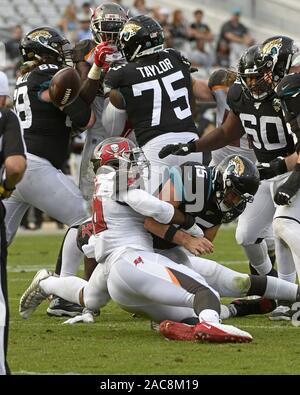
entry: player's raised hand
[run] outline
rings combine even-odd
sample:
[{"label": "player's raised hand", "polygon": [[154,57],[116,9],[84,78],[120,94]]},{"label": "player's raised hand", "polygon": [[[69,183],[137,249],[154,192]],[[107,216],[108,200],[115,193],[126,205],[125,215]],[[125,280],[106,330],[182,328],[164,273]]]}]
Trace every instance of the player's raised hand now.
[{"label": "player's raised hand", "polygon": [[169,144],[163,147],[160,151],[158,155],[160,159],[162,159],[170,155],[170,154],[174,155],[185,156],[191,153],[196,151],[196,146],[194,141],[191,141],[187,143],[171,144]]},{"label": "player's raised hand", "polygon": [[109,64],[106,60],[106,56],[111,54],[116,50],[107,42],[103,42],[99,44],[95,47],[94,54],[94,64],[99,67],[106,72],[107,72],[109,68]]}]

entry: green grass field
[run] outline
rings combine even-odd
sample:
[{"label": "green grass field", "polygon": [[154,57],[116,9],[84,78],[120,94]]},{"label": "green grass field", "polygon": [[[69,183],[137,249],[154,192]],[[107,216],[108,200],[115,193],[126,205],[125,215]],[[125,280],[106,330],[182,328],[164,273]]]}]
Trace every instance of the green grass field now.
[{"label": "green grass field", "polygon": [[[9,251],[8,267],[10,307],[11,319],[8,357],[11,369],[14,374],[66,374],[70,373],[85,374],[251,374],[300,374],[300,329],[286,322],[273,323],[264,316],[255,316],[226,321],[248,331],[255,337],[251,344],[223,344],[219,345],[183,342],[166,341],[158,334],[150,330],[149,321],[132,317],[112,303],[101,311],[101,316],[96,318],[96,324],[62,325],[63,319],[48,317],[46,313],[47,303],[43,303],[27,322],[18,315],[18,304],[20,296],[29,284],[36,271],[41,268],[53,269],[62,235],[36,235],[18,235]],[[237,270],[248,271],[242,250],[234,244],[234,230],[228,228],[221,231],[215,243],[216,253],[211,257]]]}]

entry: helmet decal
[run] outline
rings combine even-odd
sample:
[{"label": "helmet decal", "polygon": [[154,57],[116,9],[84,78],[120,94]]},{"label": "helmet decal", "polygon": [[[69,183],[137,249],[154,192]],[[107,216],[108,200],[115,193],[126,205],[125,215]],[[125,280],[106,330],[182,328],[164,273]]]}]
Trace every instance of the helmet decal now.
[{"label": "helmet decal", "polygon": [[48,42],[48,38],[51,38],[52,36],[49,31],[43,30],[38,30],[40,31],[35,31],[28,35],[28,38],[32,40],[32,41],[36,41],[41,43],[42,44],[47,44]]},{"label": "helmet decal", "polygon": [[243,162],[239,156],[236,156],[230,160],[227,168],[224,174],[225,178],[228,174],[233,174],[239,176],[243,175],[245,170],[245,166]]},{"label": "helmet decal", "polygon": [[142,27],[136,24],[131,23],[127,23],[129,24],[126,24],[120,34],[121,39],[124,39],[125,41],[129,41]]},{"label": "helmet decal", "polygon": [[262,46],[261,50],[262,54],[269,54],[274,55],[278,54],[280,49],[282,46],[282,38],[278,38],[271,41]]}]

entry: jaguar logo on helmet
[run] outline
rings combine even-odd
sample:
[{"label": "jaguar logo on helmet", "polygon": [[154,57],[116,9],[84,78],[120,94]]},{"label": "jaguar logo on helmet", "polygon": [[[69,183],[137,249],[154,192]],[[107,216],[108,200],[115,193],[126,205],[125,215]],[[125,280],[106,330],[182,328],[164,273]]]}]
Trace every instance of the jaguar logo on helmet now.
[{"label": "jaguar logo on helmet", "polygon": [[32,41],[36,41],[41,43],[42,44],[47,44],[49,38],[53,37],[52,36],[49,31],[43,30],[39,30],[34,32],[28,36]]},{"label": "jaguar logo on helmet", "polygon": [[124,27],[120,34],[120,38],[126,40],[124,41],[129,41],[131,37],[133,37],[142,27],[136,24],[131,23],[127,23]]},{"label": "jaguar logo on helmet", "polygon": [[282,46],[282,38],[277,38],[279,39],[275,39],[269,42],[264,45],[263,46],[261,50],[262,54],[270,54],[274,55],[279,53],[279,51]]},{"label": "jaguar logo on helmet", "polygon": [[245,170],[245,166],[241,158],[237,156],[236,156],[230,160],[227,168],[225,172],[224,171],[224,176],[227,176],[227,174],[233,174],[239,176],[243,175]]}]

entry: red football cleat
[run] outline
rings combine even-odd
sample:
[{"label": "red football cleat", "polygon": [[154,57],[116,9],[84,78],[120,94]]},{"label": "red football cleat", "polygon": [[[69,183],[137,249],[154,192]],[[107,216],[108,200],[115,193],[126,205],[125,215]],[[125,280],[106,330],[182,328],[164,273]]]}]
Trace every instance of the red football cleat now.
[{"label": "red football cleat", "polygon": [[209,323],[203,322],[193,326],[168,320],[164,320],[160,325],[160,333],[166,338],[171,340],[192,341],[196,341],[222,343],[233,342],[231,343],[241,342],[252,342],[252,336],[247,332],[241,330],[233,326],[220,324],[221,323]]},{"label": "red football cleat", "polygon": [[222,323],[213,323],[201,322],[195,326],[195,338],[199,340],[204,341],[220,343],[225,343],[229,342],[234,343],[238,342],[241,343],[247,342],[251,342],[253,338],[248,332],[240,330],[240,329],[234,326],[221,324]]},{"label": "red football cleat", "polygon": [[190,325],[178,322],[171,321],[169,320],[164,320],[166,321],[161,322],[159,328],[159,332],[165,337],[171,340],[176,340],[195,341],[195,325]]}]

